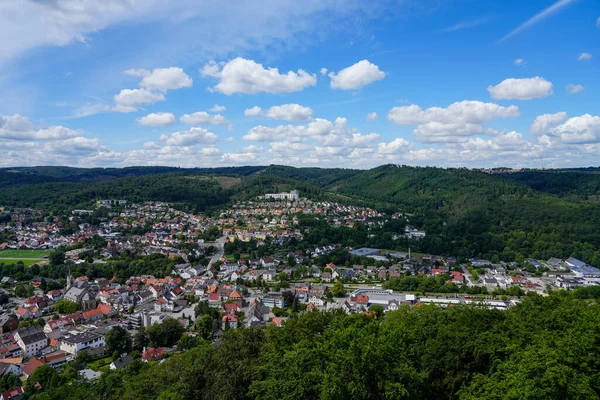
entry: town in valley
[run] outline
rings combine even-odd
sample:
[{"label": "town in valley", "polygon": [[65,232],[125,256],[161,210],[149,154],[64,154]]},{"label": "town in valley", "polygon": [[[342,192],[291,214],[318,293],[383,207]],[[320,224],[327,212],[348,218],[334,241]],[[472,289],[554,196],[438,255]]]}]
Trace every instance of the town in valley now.
[{"label": "town in valley", "polygon": [[395,250],[356,246],[350,242],[331,241],[317,232],[324,226],[334,230],[359,230],[373,236],[393,221],[392,240],[416,243],[428,234],[411,226],[409,217],[400,212],[387,214],[365,206],[313,200],[296,191],[263,195],[250,200],[236,201],[210,215],[185,212],[166,202],[133,203],[122,199],[99,200],[90,209],[75,209],[66,215],[49,215],[45,210],[4,207],[0,213],[0,231],[5,242],[0,243],[1,303],[0,375],[17,378],[12,391],[24,390],[22,383],[44,364],[58,370],[74,362],[81,379],[96,380],[105,370],[123,368],[137,359],[143,362],[161,362],[199,340],[213,341],[217,345],[226,330],[268,325],[281,326],[293,316],[318,310],[337,310],[346,314],[362,313],[378,319],[389,311],[435,304],[442,307],[469,306],[505,310],[515,306],[532,291],[545,297],[549,292],[596,286],[600,283],[600,270],[574,258],[504,262],[499,260],[468,259],[412,252],[410,247]]}]

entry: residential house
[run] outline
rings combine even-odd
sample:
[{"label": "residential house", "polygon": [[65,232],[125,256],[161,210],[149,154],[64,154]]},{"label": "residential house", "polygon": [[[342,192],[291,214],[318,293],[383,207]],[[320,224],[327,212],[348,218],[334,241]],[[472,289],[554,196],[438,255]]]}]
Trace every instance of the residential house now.
[{"label": "residential house", "polygon": [[159,285],[152,285],[149,289],[149,290],[152,294],[152,296],[156,299],[163,296],[165,292],[165,290],[163,286]]},{"label": "residential house", "polygon": [[24,392],[25,391],[23,386],[19,386],[14,388],[13,388],[4,392],[0,395],[0,399],[3,400],[14,400],[19,399]]},{"label": "residential house", "polygon": [[18,344],[23,351],[23,353],[26,358],[31,357],[42,352],[40,351],[48,346],[48,339],[44,331],[40,328],[36,326],[32,326],[30,327],[16,332],[14,336]]},{"label": "residential house", "polygon": [[365,295],[357,295],[354,300],[356,303],[357,304],[364,305],[364,306],[368,305],[369,301],[369,296]]},{"label": "residential house", "polygon": [[222,330],[223,330],[227,329],[225,328],[236,329],[238,324],[238,319],[236,315],[231,314],[227,314],[223,316],[222,321]]},{"label": "residential house", "polygon": [[261,305],[267,307],[271,308],[276,307],[283,308],[284,306],[284,301],[282,296],[281,293],[273,292],[262,297],[260,301]]},{"label": "residential house", "polygon": [[357,277],[357,274],[355,270],[351,269],[342,269],[341,272],[343,278],[348,278],[353,279]]},{"label": "residential house", "polygon": [[79,375],[83,378],[88,381],[91,381],[99,378],[102,374],[101,372],[98,372],[91,369],[84,369],[79,371]]},{"label": "residential house", "polygon": [[451,271],[451,276],[452,274],[451,281],[452,283],[459,284],[463,284],[465,279],[462,273],[458,271]]},{"label": "residential house", "polygon": [[97,308],[94,309],[85,311],[83,313],[85,320],[89,323],[97,321],[103,318],[105,316],[104,315],[101,309]]},{"label": "residential house", "polygon": [[68,336],[62,339],[60,346],[61,350],[76,356],[76,355],[83,350],[99,348],[105,346],[105,336],[100,334],[90,331]]},{"label": "residential house", "polygon": [[152,361],[156,361],[161,359],[165,356],[165,352],[163,348],[161,347],[154,348],[150,347],[146,347],[148,348],[145,348],[142,354],[142,361],[147,362]]},{"label": "residential house", "polygon": [[40,367],[45,365],[43,362],[38,359],[34,357],[31,357],[27,362],[24,366],[23,365],[22,372],[24,377],[27,378],[32,375],[35,370]]},{"label": "residential house", "polygon": [[20,307],[15,311],[15,313],[18,317],[20,320],[38,318],[41,316],[41,312],[39,311],[38,307],[35,306],[30,308]]},{"label": "residential house", "polygon": [[57,320],[48,320],[43,328],[44,332],[49,333],[53,331],[58,329],[62,329],[74,326],[79,323],[84,323],[85,319],[84,313],[80,311],[75,313],[67,315],[62,317]]},{"label": "residential house", "polygon": [[262,272],[261,276],[264,281],[269,282],[274,280],[276,275],[277,275],[277,271],[275,270],[268,270]]},{"label": "residential house", "polygon": [[314,293],[310,295],[308,300],[309,304],[312,304],[318,307],[321,307],[325,305],[325,299],[324,299],[322,294],[316,293]]},{"label": "residential house", "polygon": [[121,357],[116,360],[113,361],[109,366],[111,370],[114,370],[123,368],[127,366],[133,361],[133,357],[130,355],[126,355],[123,357]]},{"label": "residential house", "polygon": [[62,352],[55,352],[53,353],[47,354],[39,359],[44,363],[44,364],[56,369],[68,362],[67,361],[66,353]]},{"label": "residential house", "polygon": [[496,278],[495,277],[487,276],[483,278],[483,281],[485,286],[492,289],[498,287],[498,282]]},{"label": "residential house", "polygon": [[263,306],[262,307],[256,299],[250,305],[247,315],[245,320],[248,327],[255,326],[259,326],[264,325],[266,321],[270,314],[270,308]]},{"label": "residential house", "polygon": [[321,277],[321,270],[318,266],[314,265],[316,266],[312,266],[311,270],[311,274],[313,278],[317,278]]},{"label": "residential house", "polygon": [[47,294],[48,298],[49,298],[55,302],[60,300],[63,298],[63,294],[61,290],[55,289],[56,290],[49,291]]},{"label": "residential house", "polygon": [[1,316],[0,317],[0,333],[4,333],[16,330],[18,326],[19,323],[18,318],[15,314],[6,314]]},{"label": "residential house", "polygon": [[208,295],[208,301],[210,305],[216,305],[220,304],[222,300],[220,295],[217,293],[212,293]]},{"label": "residential house", "polygon": [[21,369],[18,365],[9,363],[1,362],[0,360],[0,377],[4,377],[8,375],[13,375],[18,376],[22,373]]}]

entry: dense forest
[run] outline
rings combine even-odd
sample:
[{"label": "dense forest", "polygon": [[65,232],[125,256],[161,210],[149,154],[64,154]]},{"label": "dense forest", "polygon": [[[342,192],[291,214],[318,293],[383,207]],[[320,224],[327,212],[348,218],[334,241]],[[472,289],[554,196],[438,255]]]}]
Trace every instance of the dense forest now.
[{"label": "dense forest", "polygon": [[57,215],[73,209],[89,207],[93,201],[103,198],[123,198],[133,201],[168,201],[187,211],[211,213],[233,200],[250,199],[265,192],[298,189],[303,195],[315,200],[327,200],[372,206],[389,214],[400,211],[410,216],[409,224],[428,232],[424,240],[391,240],[395,233],[402,233],[402,224],[389,226],[374,238],[364,232],[335,232],[319,226],[320,235],[314,233],[310,239],[316,244],[324,238],[351,238],[354,244],[394,249],[405,249],[410,246],[414,251],[461,257],[497,258],[506,261],[519,261],[528,257],[543,258],[573,256],[600,267],[600,175],[596,169],[539,171],[533,170],[510,174],[487,174],[476,170],[431,168],[386,165],[369,170],[298,168],[272,165],[207,169],[185,169],[165,167],[135,167],[119,169],[82,169],[62,167],[37,167],[0,170],[0,182],[4,185],[0,197],[0,205],[39,207]]},{"label": "dense forest", "polygon": [[342,312],[310,312],[287,321],[282,327],[242,328],[226,331],[216,345],[202,340],[185,342],[190,350],[174,355],[164,363],[144,363],[135,361],[125,369],[106,373],[97,381],[73,383],[77,372],[66,367],[60,376],[48,368],[39,374],[45,391],[39,393],[27,382],[29,398],[42,400],[59,399],[93,400],[98,399],[220,399],[224,400],[249,399],[441,399],[527,399],[532,400],[563,399],[598,399],[600,395],[600,314],[597,303],[578,299],[571,293],[554,293],[547,297],[529,294],[519,306],[506,311],[489,310],[472,306],[460,306],[447,309],[424,305],[381,314],[375,310],[370,314],[346,315]]}]

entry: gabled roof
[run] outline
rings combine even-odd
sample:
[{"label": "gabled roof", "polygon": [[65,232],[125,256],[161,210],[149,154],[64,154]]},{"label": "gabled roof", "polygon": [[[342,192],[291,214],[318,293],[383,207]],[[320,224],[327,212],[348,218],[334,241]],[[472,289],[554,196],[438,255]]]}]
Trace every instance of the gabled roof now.
[{"label": "gabled roof", "polygon": [[29,376],[38,368],[46,364],[36,358],[31,358],[25,365],[22,370],[23,370],[23,374]]},{"label": "gabled roof", "polygon": [[24,393],[24,388],[23,386],[20,386],[13,388],[2,393],[1,396],[2,400],[10,400],[14,398],[20,397],[20,395]]},{"label": "gabled roof", "polygon": [[223,316],[222,321],[223,322],[237,322],[238,319],[237,316],[236,316],[232,314],[227,314]]},{"label": "gabled roof", "polygon": [[101,304],[96,308],[99,310],[105,315],[109,315],[110,314],[114,311],[112,307],[110,305],[106,304]]},{"label": "gabled roof", "polygon": [[91,310],[85,311],[83,313],[86,319],[88,319],[98,317],[104,315],[102,311],[100,309],[96,308]]},{"label": "gabled roof", "polygon": [[124,357],[122,357],[116,360],[112,363],[117,369],[120,368],[126,367],[128,365],[133,361],[133,357],[131,355],[127,355]]},{"label": "gabled roof", "polygon": [[16,314],[20,316],[23,316],[32,310],[28,309],[30,308],[19,307],[15,312]]},{"label": "gabled roof", "polygon": [[145,351],[143,352],[142,356],[145,360],[149,361],[154,359],[158,359],[164,356],[165,353],[163,348],[161,347],[154,348],[150,347],[147,347]]}]

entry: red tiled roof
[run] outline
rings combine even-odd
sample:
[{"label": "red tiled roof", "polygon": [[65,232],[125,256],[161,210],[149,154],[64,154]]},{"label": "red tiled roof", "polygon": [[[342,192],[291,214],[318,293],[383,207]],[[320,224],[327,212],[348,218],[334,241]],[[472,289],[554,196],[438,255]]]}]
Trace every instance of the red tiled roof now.
[{"label": "red tiled roof", "polygon": [[222,318],[222,322],[237,322],[238,319],[237,316],[236,316],[232,314],[227,314]]},{"label": "red tiled roof", "polygon": [[236,290],[234,290],[234,291],[230,293],[229,298],[233,300],[235,300],[242,299],[242,296],[240,292]]},{"label": "red tiled roof", "polygon": [[226,312],[227,313],[231,313],[239,311],[240,308],[238,304],[236,303],[227,303],[223,305],[223,307]]},{"label": "red tiled roof", "polygon": [[50,363],[61,360],[65,360],[66,358],[66,354],[64,353],[59,353],[51,355],[47,356],[44,356],[42,360],[46,363]]},{"label": "red tiled roof", "polygon": [[111,312],[112,314],[113,309],[110,305],[106,304],[102,304],[97,307],[104,315],[109,315]]},{"label": "red tiled roof", "polygon": [[161,347],[153,348],[148,346],[142,355],[142,356],[145,360],[149,361],[154,359],[158,359],[164,356],[165,353],[163,348]]},{"label": "red tiled roof", "polygon": [[356,296],[356,302],[359,304],[368,304],[369,300],[369,297],[366,295],[360,295]]},{"label": "red tiled roof", "polygon": [[453,276],[453,280],[458,281],[464,281],[464,277],[461,272],[456,271],[452,271],[451,273]]},{"label": "red tiled roof", "polygon": [[10,400],[17,397],[21,397],[19,396],[24,393],[24,388],[23,386],[20,386],[13,388],[2,393],[1,396],[2,400]]},{"label": "red tiled roof", "polygon": [[96,308],[91,310],[85,311],[83,313],[86,319],[88,319],[96,317],[103,315],[103,313],[100,309]]},{"label": "red tiled roof", "polygon": [[28,308],[20,307],[14,312],[18,315],[21,316],[25,315],[28,311],[31,311]]},{"label": "red tiled roof", "polygon": [[23,374],[29,376],[38,368],[46,364],[36,358],[31,358],[25,365],[23,368]]}]

